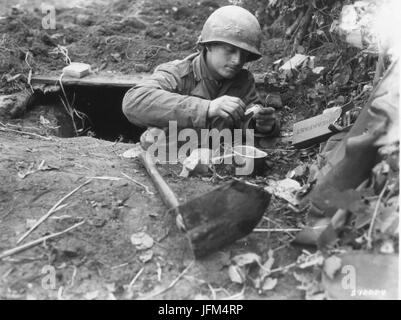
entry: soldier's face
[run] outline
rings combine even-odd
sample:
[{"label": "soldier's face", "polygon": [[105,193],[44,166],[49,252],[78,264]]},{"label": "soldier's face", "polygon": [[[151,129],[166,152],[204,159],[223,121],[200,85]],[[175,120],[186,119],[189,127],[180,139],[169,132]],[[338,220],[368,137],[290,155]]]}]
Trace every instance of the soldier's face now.
[{"label": "soldier's face", "polygon": [[234,77],[242,68],[248,58],[249,53],[246,51],[232,45],[224,43],[214,43],[207,46],[207,52],[206,56],[207,64],[210,70],[217,78],[221,78],[230,79]]}]

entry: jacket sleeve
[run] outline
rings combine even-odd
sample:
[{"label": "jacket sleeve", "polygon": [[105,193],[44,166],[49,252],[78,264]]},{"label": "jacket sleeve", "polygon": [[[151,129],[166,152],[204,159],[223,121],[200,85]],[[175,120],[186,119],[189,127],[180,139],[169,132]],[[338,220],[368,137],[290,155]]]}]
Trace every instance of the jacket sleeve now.
[{"label": "jacket sleeve", "polygon": [[181,79],[177,67],[171,64],[166,64],[158,67],[151,77],[138,84],[129,90],[125,95],[123,101],[123,112],[130,122],[142,127],[150,126],[159,127],[168,127],[168,122],[173,120],[177,121],[177,127],[193,128],[206,127],[206,119],[210,101],[202,98],[180,94],[183,84]]}]

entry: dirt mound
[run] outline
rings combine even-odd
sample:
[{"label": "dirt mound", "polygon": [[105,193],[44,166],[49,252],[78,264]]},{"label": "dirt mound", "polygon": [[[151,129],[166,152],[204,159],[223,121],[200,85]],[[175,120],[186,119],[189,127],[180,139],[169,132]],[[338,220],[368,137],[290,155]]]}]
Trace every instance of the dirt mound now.
[{"label": "dirt mound", "polygon": [[[121,171],[155,191],[144,169],[137,160],[125,159],[118,156],[133,145],[117,144],[87,137],[70,139],[53,138],[49,141],[30,139],[14,134],[2,134],[0,149],[0,179],[8,182],[0,185],[0,204],[1,220],[0,233],[1,251],[15,246],[16,240],[39,218],[60,199],[91,177],[103,177],[103,179],[95,179],[65,201],[69,205],[48,219],[26,239],[26,243],[45,234],[61,231],[84,218],[87,222],[76,230],[44,245],[40,245],[18,255],[2,261],[0,272],[4,275],[0,293],[1,298],[55,299],[58,295],[66,299],[120,298],[136,298],[168,285],[192,260],[186,238],[176,229],[173,217],[165,212],[165,208],[157,194],[149,195],[144,189],[123,176]],[[281,239],[272,239],[267,243],[264,234],[254,234],[203,260],[197,262],[187,274],[173,289],[157,298],[192,299],[198,294],[210,295],[209,283],[214,287],[224,287],[233,294],[239,291],[240,286],[231,283],[227,274],[231,254],[247,250],[267,253],[267,246],[279,247]],[[162,172],[181,202],[214,188],[212,184],[197,178],[181,180],[178,176],[181,168],[177,166],[162,166]],[[145,252],[136,249],[129,239],[135,232],[145,232],[152,236],[154,243],[150,260],[143,262],[141,257]],[[296,282],[288,274],[277,289],[281,296],[299,298],[300,293],[289,288]],[[43,269],[47,266],[54,266],[56,273],[56,283],[54,288],[43,287]],[[297,252],[293,248],[277,258],[279,264],[288,264]],[[143,267],[143,272],[130,293],[126,286]],[[43,160],[46,168],[29,173],[29,169],[36,169]],[[246,298],[259,298],[250,291]]]},{"label": "dirt mound", "polygon": [[[127,73],[134,72],[148,72],[161,63],[184,57],[193,51],[202,24],[217,4],[201,3],[192,2],[188,3],[157,1],[150,2],[121,0],[105,5],[57,9],[55,30],[45,30],[42,26],[43,15],[37,6],[33,11],[23,8],[15,10],[13,14],[0,21],[0,32],[4,34],[0,48],[0,69],[2,73],[12,75],[23,73],[26,82],[30,67],[34,73],[44,73],[48,70],[57,70],[65,66],[65,56],[58,46],[66,48],[71,61],[81,61],[90,63],[93,69],[116,71]],[[8,85],[7,81],[2,83]]]},{"label": "dirt mound", "polygon": [[[84,7],[60,8],[56,5],[56,30],[43,29],[42,24],[43,15],[39,6],[21,7],[12,14],[0,20],[0,32],[4,34],[0,42],[0,73],[3,73],[1,93],[20,91],[23,82],[27,82],[30,68],[34,74],[43,74],[50,70],[60,70],[66,65],[67,53],[69,60],[90,63],[93,70],[128,73],[137,72],[150,72],[159,64],[173,60],[183,58],[196,50],[196,43],[203,24],[212,11],[219,7],[230,3],[224,0],[214,2],[208,1],[137,1],[121,0],[106,4],[88,5]],[[248,66],[252,71],[265,72],[268,66],[284,48],[285,42],[272,39],[271,29],[275,29],[274,25],[264,30],[266,36],[262,47],[263,59]],[[253,12],[257,11],[257,1],[250,1],[243,5]],[[17,74],[22,75],[17,79],[10,79]],[[274,37],[280,37],[277,31]]]}]

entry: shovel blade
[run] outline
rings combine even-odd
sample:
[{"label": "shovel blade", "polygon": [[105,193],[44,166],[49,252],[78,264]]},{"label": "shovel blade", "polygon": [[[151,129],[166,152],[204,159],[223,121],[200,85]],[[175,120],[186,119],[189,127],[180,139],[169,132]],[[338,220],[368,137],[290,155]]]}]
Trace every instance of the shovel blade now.
[{"label": "shovel blade", "polygon": [[262,188],[248,184],[238,180],[234,180],[203,195],[189,201],[178,208],[179,212],[182,216],[188,237],[194,254],[197,259],[216,251],[225,246],[249,234],[260,221],[270,202],[271,195]]}]

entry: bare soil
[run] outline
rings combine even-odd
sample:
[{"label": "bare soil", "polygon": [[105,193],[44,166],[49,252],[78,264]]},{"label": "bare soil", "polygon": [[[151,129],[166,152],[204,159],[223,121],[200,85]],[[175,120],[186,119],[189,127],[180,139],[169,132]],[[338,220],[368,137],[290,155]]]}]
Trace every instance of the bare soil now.
[{"label": "bare soil", "polygon": [[[0,271],[3,276],[0,291],[1,298],[18,298],[55,299],[60,286],[64,288],[62,297],[68,299],[84,299],[88,293],[98,291],[97,298],[106,299],[113,293],[116,298],[137,298],[172,282],[193,259],[186,239],[175,227],[174,219],[165,212],[165,208],[157,194],[149,195],[140,187],[126,179],[116,181],[94,180],[67,200],[68,206],[45,222],[27,238],[26,242],[47,234],[63,230],[83,218],[87,220],[86,224],[65,235],[2,261]],[[2,250],[14,247],[17,239],[27,230],[27,219],[38,219],[52,207],[58,200],[91,177],[101,176],[122,177],[122,171],[155,191],[143,167],[135,160],[129,160],[118,156],[131,145],[104,141],[88,137],[65,139],[55,138],[51,141],[43,141],[35,138],[31,139],[12,134],[1,134],[0,177],[2,182],[0,192],[2,219],[0,229]],[[279,266],[291,263],[297,256],[297,249],[290,247],[278,248],[289,242],[287,237],[254,233],[217,253],[197,262],[172,289],[156,298],[193,299],[198,294],[211,297],[210,284],[215,288],[225,288],[229,294],[239,293],[243,287],[231,283],[226,273],[232,255],[245,252],[256,252],[266,258],[268,249],[279,248],[275,255]],[[167,167],[161,168],[164,176],[182,202],[216,186],[199,178],[182,179],[178,177],[179,166]],[[301,292],[293,289],[296,284],[290,273],[281,277],[275,291],[261,296],[249,287],[245,293],[245,298],[292,299],[301,298]],[[141,254],[130,242],[131,234],[145,230],[155,241],[152,260],[144,264],[138,259]],[[57,273],[57,288],[50,290],[42,289],[42,268],[47,265],[55,266]],[[21,179],[16,168],[27,168],[33,162],[36,166],[43,160],[52,170],[33,173]],[[128,296],[124,288],[143,266],[144,270],[134,285],[133,296]],[[160,282],[157,276],[157,265],[162,269]],[[220,291],[219,297],[228,296]],[[75,267],[77,273],[72,281]]]}]

